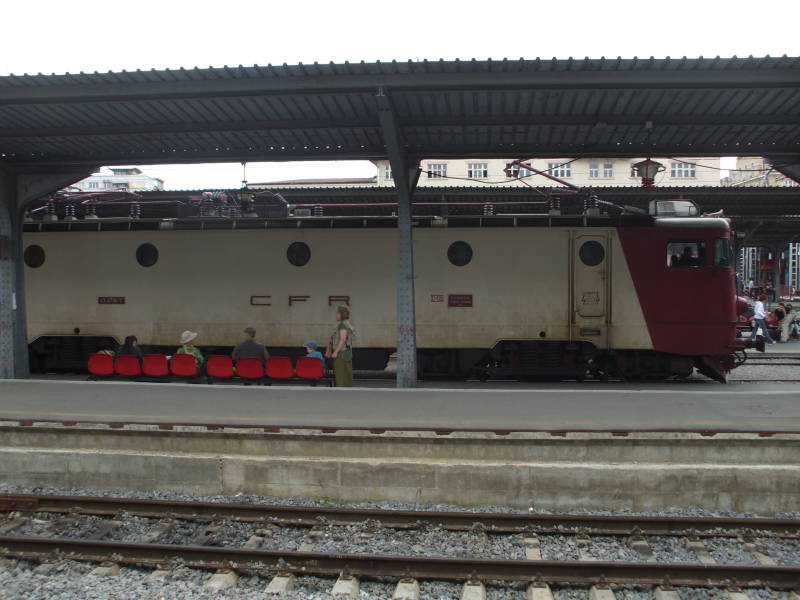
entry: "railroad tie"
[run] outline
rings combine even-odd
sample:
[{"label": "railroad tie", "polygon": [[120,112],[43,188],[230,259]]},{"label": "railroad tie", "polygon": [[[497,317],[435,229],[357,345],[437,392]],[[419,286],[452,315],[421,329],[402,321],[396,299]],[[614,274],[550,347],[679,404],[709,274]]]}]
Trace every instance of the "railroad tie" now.
[{"label": "railroad tie", "polygon": [[677,591],[672,588],[667,588],[659,586],[655,590],[655,600],[680,600],[680,596],[678,595]]},{"label": "railroad tie", "polygon": [[462,589],[461,600],[486,600],[486,590],[484,584],[479,581],[466,581]]},{"label": "railroad tie", "polygon": [[589,600],[617,600],[613,592],[610,587],[604,584],[599,584],[591,587],[589,594]]},{"label": "railroad tie", "polygon": [[708,565],[712,565],[716,564],[716,560],[711,555],[703,542],[697,537],[688,537],[685,541],[686,548],[694,553],[699,561],[703,564]]},{"label": "railroad tie", "polygon": [[553,595],[549,585],[542,583],[531,583],[526,590],[526,600],[553,600]]},{"label": "railroad tie", "polygon": [[237,587],[239,577],[236,572],[229,569],[219,569],[212,575],[208,579],[205,584],[206,588],[217,590],[222,590]]},{"label": "railroad tie", "polygon": [[253,535],[245,542],[243,548],[248,549],[256,549],[260,548],[263,543],[265,538],[257,535]]},{"label": "railroad tie", "polygon": [[122,521],[111,520],[102,523],[89,535],[86,536],[82,539],[89,540],[100,540],[110,533],[123,525]]},{"label": "railroad tie", "polygon": [[150,574],[148,578],[151,581],[163,581],[169,578],[172,573],[171,569],[163,565],[158,565]]},{"label": "railroad tie", "polygon": [[313,552],[319,538],[324,536],[324,530],[316,525],[310,529],[306,537],[297,550],[303,552]]},{"label": "railroad tie", "polygon": [[750,600],[750,596],[746,593],[748,592],[738,589],[727,589],[726,592],[727,600]]},{"label": "railroad tie", "polygon": [[530,534],[523,539],[525,550],[526,560],[542,560],[540,538],[535,534]]},{"label": "railroad tie", "polygon": [[175,521],[171,520],[164,520],[152,528],[140,538],[139,543],[153,543],[175,526]]},{"label": "railroad tie", "polygon": [[584,561],[597,561],[598,559],[589,552],[588,548],[591,544],[591,539],[589,535],[583,534],[575,536],[575,540],[578,547],[579,560]]},{"label": "railroad tie", "polygon": [[30,520],[27,518],[17,518],[9,521],[0,525],[0,535],[4,535],[26,524]]},{"label": "railroad tie", "polygon": [[649,562],[654,562],[655,560],[652,549],[645,537],[640,535],[631,535],[628,539],[627,546],[635,551],[643,557]]},{"label": "railroad tie", "polygon": [[420,596],[420,588],[419,583],[416,579],[410,578],[406,578],[399,581],[392,596],[393,600],[419,600]]},{"label": "railroad tie", "polygon": [[598,584],[592,586],[589,590],[589,600],[617,600],[617,598],[611,590],[611,588],[604,584]]},{"label": "railroad tie", "polygon": [[120,568],[118,564],[109,562],[104,562],[89,572],[88,576],[93,577],[114,577],[118,576],[120,572]]},{"label": "railroad tie", "polygon": [[297,583],[295,575],[291,573],[282,573],[273,577],[272,579],[265,589],[265,594],[276,595],[284,594],[293,590],[296,588]]},{"label": "railroad tie", "polygon": [[360,592],[360,583],[358,578],[348,575],[341,575],[337,580],[333,587],[331,594],[334,596],[343,596],[355,598],[359,596]]},{"label": "railroad tie", "polygon": [[744,549],[753,555],[753,556],[761,565],[766,566],[777,566],[777,562],[771,557],[764,553],[760,551],[755,543],[751,542],[746,542],[744,545]]}]

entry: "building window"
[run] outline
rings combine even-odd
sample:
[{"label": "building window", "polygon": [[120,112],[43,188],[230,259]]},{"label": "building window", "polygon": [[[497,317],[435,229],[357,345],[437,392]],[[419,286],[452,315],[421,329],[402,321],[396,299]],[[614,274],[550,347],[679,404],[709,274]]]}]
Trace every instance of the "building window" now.
[{"label": "building window", "polygon": [[592,178],[598,178],[599,176],[599,164],[597,163],[590,163],[589,168],[589,177]]},{"label": "building window", "polygon": [[488,163],[468,163],[468,177],[472,179],[484,179],[488,177]]},{"label": "building window", "polygon": [[692,178],[696,177],[696,166],[692,164],[680,162],[672,162],[671,167],[670,174],[672,178]]},{"label": "building window", "polygon": [[604,163],[603,166],[603,177],[606,178],[613,178],[614,176],[614,172],[613,163]]},{"label": "building window", "polygon": [[630,166],[630,177],[633,178],[637,178],[639,177],[637,168],[636,168],[635,164],[632,163]]},{"label": "building window", "polygon": [[112,187],[112,182],[110,181],[104,181],[103,184],[103,188],[106,189],[111,189]]},{"label": "building window", "polygon": [[571,177],[571,164],[567,163],[548,163],[548,170],[550,174],[556,177],[567,178]]},{"label": "building window", "polygon": [[392,180],[392,174],[391,165],[387,163],[384,167],[384,169],[383,176],[384,180]]},{"label": "building window", "polygon": [[447,163],[429,163],[427,166],[427,178],[443,178],[447,177]]},{"label": "building window", "polygon": [[126,183],[113,183],[113,189],[123,190],[127,190],[128,188],[128,184]]},{"label": "building window", "polygon": [[514,164],[509,167],[508,173],[511,178],[519,178],[530,177],[534,172],[530,170],[531,164],[529,163],[525,163],[521,165],[519,164]]},{"label": "building window", "polygon": [[99,189],[99,182],[95,181],[90,181],[87,183],[87,187],[90,189]]}]

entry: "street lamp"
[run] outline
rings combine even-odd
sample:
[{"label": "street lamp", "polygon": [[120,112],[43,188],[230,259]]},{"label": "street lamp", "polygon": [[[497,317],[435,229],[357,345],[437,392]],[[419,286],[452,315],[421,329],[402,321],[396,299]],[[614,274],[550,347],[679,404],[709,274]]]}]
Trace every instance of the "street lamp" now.
[{"label": "street lamp", "polygon": [[666,168],[661,163],[652,160],[648,158],[631,166],[636,170],[637,174],[642,180],[642,187],[647,188],[653,187],[656,174],[664,170]]}]

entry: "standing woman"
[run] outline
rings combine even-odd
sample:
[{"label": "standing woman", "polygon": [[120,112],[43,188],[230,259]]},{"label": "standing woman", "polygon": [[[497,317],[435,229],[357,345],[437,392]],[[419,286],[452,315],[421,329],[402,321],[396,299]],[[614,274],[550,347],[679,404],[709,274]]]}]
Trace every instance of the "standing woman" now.
[{"label": "standing woman", "polygon": [[773,344],[775,343],[768,330],[765,320],[766,315],[764,302],[767,300],[767,295],[762,293],[758,296],[758,300],[754,303],[753,332],[754,339],[759,329],[761,329],[763,336],[767,344]]},{"label": "standing woman", "polygon": [[784,307],[785,317],[780,323],[780,331],[781,333],[779,342],[784,343],[790,339],[791,331],[791,327],[796,316],[790,304],[786,304]]},{"label": "standing woman", "polygon": [[325,356],[333,359],[334,378],[336,387],[353,387],[352,359],[352,340],[355,334],[354,330],[349,320],[350,316],[349,308],[339,305],[336,312],[337,327],[330,339]]}]

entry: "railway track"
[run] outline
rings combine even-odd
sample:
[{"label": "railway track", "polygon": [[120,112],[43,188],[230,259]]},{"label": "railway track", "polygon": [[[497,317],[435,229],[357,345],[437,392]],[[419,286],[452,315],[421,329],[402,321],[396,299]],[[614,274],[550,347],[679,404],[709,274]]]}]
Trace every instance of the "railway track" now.
[{"label": "railway track", "polygon": [[[525,582],[534,585],[612,585],[691,586],[800,589],[800,520],[753,518],[696,518],[370,510],[322,507],[275,506],[196,502],[177,502],[84,496],[0,495],[0,556],[47,563],[65,555],[74,560],[164,569],[176,563],[200,569],[333,576],[469,582],[496,581]],[[472,544],[470,556],[421,555],[417,553],[353,552],[347,539],[386,529],[393,537],[438,527],[442,535],[460,535]],[[695,559],[691,561],[665,563],[654,550],[663,538],[677,540]],[[593,544],[606,542],[610,537],[638,558],[634,560],[600,560],[593,551]],[[750,564],[717,562],[711,549],[717,539],[750,555]],[[114,532],[132,518],[153,520],[137,541],[114,541]],[[484,558],[492,536],[519,546],[512,558]],[[549,536],[568,541],[577,554],[566,560],[546,556]],[[221,546],[213,533],[245,525],[252,528],[233,546]],[[282,531],[297,533],[298,528],[304,529],[299,549],[274,549]],[[794,561],[768,555],[767,544],[784,544]],[[176,529],[190,532],[183,541],[167,535]]]}]

